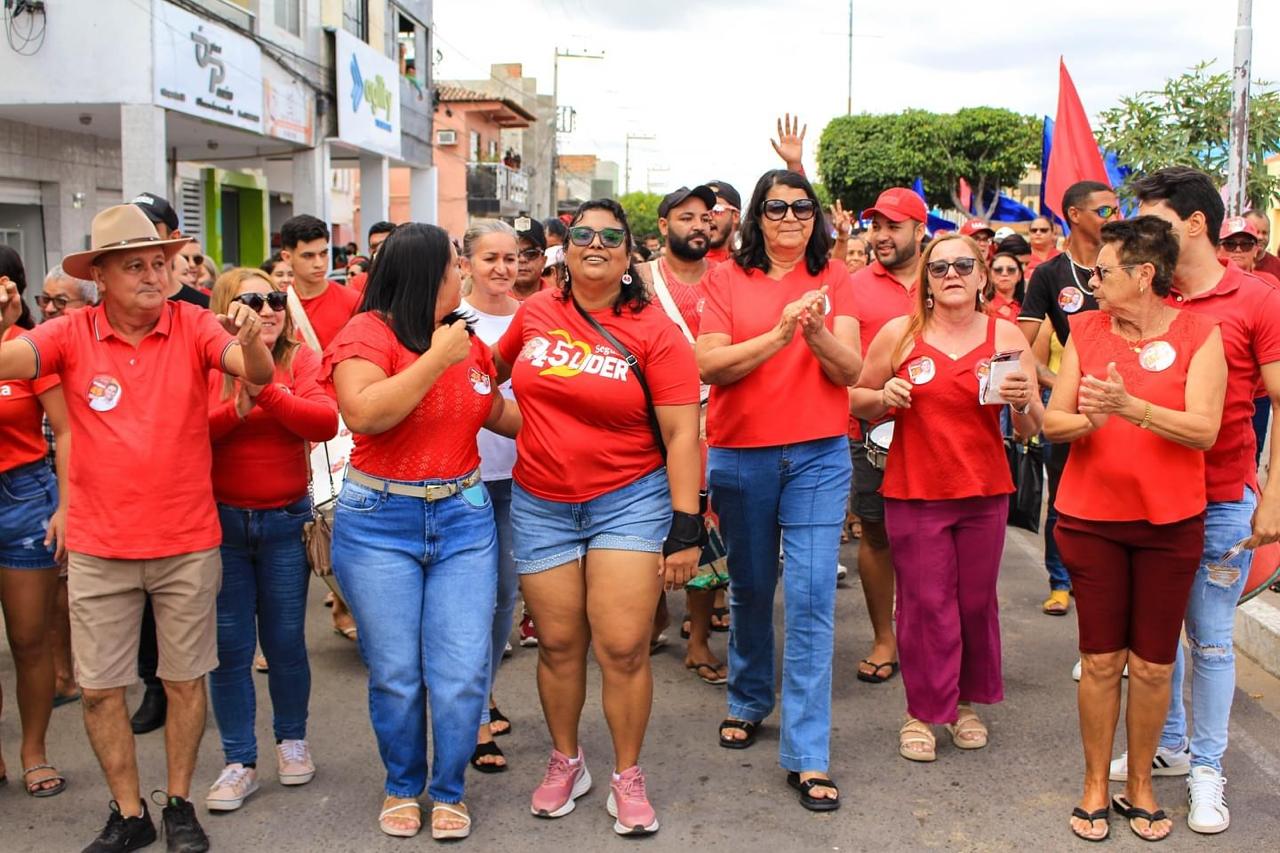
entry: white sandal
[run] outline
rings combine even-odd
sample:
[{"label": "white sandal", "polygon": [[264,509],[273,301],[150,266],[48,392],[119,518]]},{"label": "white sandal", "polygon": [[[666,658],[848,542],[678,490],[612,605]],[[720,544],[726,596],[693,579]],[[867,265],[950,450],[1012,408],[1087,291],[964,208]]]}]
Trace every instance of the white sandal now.
[{"label": "white sandal", "polygon": [[987,746],[989,737],[988,730],[971,706],[965,705],[960,705],[957,712],[957,723],[945,725],[950,734],[954,746],[960,749],[980,749]]},{"label": "white sandal", "polygon": [[[461,805],[465,808],[464,804],[448,804],[438,803],[432,807],[432,836],[434,840],[461,839],[468,837],[471,831],[471,818],[468,812],[459,810],[455,805]],[[465,822],[464,826],[452,829],[445,829],[437,827],[434,820],[437,811],[443,811]]]},{"label": "white sandal", "polygon": [[[382,832],[388,835],[396,837],[415,837],[421,829],[421,805],[415,801],[409,801],[385,808],[379,814],[379,826]],[[413,808],[418,810],[417,826],[411,829],[400,828],[389,825],[384,819],[405,808]],[[410,819],[405,815],[402,819]]]},{"label": "white sandal", "polygon": [[[930,727],[922,721],[915,718],[909,717],[901,728],[899,735],[899,754],[908,760],[918,762],[932,762],[936,760],[936,739]],[[916,750],[909,747],[914,744],[928,744],[928,750]]]}]

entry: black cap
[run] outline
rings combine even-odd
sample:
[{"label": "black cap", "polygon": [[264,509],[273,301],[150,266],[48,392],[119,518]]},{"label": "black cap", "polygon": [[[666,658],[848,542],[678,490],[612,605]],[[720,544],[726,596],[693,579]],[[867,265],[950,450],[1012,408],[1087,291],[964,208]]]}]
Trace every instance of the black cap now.
[{"label": "black cap", "polygon": [[179,218],[168,200],[153,193],[144,192],[132,199],[130,203],[135,205],[142,209],[153,224],[165,224],[171,232],[179,229]]},{"label": "black cap", "polygon": [[727,182],[718,180],[708,181],[706,185],[714,192],[717,197],[725,199],[732,206],[740,210],[742,206],[741,197],[737,190]]},{"label": "black cap", "polygon": [[538,219],[525,215],[521,215],[514,220],[514,227],[519,238],[526,239],[544,251],[547,245],[544,227]]},{"label": "black cap", "polygon": [[709,187],[702,184],[691,189],[687,187],[681,187],[665,196],[661,201],[658,207],[658,215],[661,219],[666,217],[672,208],[684,203],[688,199],[692,197],[701,199],[706,205],[709,211],[716,203],[716,192]]},{"label": "black cap", "polygon": [[997,249],[998,252],[1007,252],[1016,255],[1022,255],[1031,254],[1032,250],[1027,241],[1019,234],[1014,234],[1007,237],[998,244]]}]

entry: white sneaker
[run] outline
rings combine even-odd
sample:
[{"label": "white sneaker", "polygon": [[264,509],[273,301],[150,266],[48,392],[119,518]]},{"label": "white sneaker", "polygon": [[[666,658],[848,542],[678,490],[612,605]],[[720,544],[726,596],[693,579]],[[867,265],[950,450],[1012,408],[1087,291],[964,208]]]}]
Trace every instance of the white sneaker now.
[{"label": "white sneaker", "polygon": [[[1189,748],[1178,750],[1170,750],[1163,747],[1158,747],[1152,762],[1152,776],[1184,776],[1190,772],[1190,757]],[[1128,777],[1127,750],[1121,757],[1114,760],[1110,763],[1109,780],[1116,782],[1126,782]]]},{"label": "white sneaker", "polygon": [[308,784],[315,777],[316,769],[306,740],[284,740],[276,746],[279,780],[282,785],[291,786]]},{"label": "white sneaker", "polygon": [[232,811],[240,808],[248,797],[258,790],[259,786],[255,769],[246,767],[238,762],[226,766],[206,796],[206,807],[212,811]]},{"label": "white sneaker", "polygon": [[[1072,675],[1073,680],[1080,681],[1082,672],[1082,661],[1078,659],[1073,668]],[[1122,678],[1129,678],[1129,669],[1127,663],[1122,672]]]},{"label": "white sneaker", "polygon": [[844,580],[848,574],[848,567],[842,563],[838,563],[836,576],[838,581]]},{"label": "white sneaker", "polygon": [[1191,770],[1187,783],[1189,808],[1188,827],[1194,831],[1204,834],[1217,834],[1227,829],[1230,822],[1230,814],[1225,801],[1224,792],[1226,780],[1219,772],[1210,767],[1198,766]]}]

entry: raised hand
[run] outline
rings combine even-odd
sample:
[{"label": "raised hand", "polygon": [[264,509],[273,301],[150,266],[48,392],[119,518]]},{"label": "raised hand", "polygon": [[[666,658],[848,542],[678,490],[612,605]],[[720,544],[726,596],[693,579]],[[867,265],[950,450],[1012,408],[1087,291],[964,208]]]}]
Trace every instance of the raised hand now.
[{"label": "raised hand", "polygon": [[22,312],[21,296],[15,283],[6,276],[0,276],[0,330],[6,330],[14,325],[21,316]]},{"label": "raised hand", "polygon": [[830,208],[831,224],[836,230],[838,237],[847,237],[851,234],[853,218],[849,212],[845,211],[840,200],[837,200],[834,205]]},{"label": "raised hand", "polygon": [[217,315],[217,320],[228,333],[235,336],[242,347],[247,346],[258,339],[261,329],[261,318],[259,314],[241,302],[232,302],[229,306],[226,314]]},{"label": "raised hand", "polygon": [[771,140],[772,147],[778,155],[786,164],[789,169],[795,170],[799,168],[802,161],[804,139],[807,132],[807,124],[801,127],[799,118],[786,113],[784,118],[777,119],[777,140]]}]

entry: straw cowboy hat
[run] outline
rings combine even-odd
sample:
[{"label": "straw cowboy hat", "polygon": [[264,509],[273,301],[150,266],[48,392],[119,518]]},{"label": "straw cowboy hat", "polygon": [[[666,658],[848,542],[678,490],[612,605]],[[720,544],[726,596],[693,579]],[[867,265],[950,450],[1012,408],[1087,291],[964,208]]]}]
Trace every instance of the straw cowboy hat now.
[{"label": "straw cowboy hat", "polygon": [[95,260],[105,254],[115,251],[136,249],[142,246],[163,249],[167,260],[173,257],[191,238],[181,237],[165,240],[160,239],[154,225],[143,211],[135,204],[122,204],[107,208],[93,218],[91,230],[91,249],[66,255],[60,265],[70,275],[81,279],[92,280],[91,268]]}]

